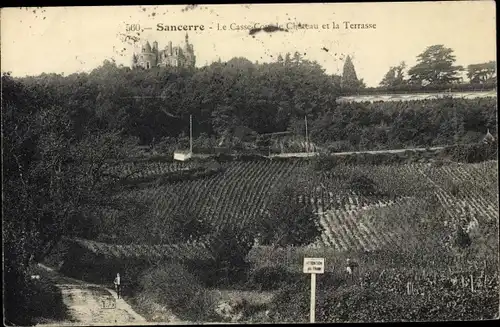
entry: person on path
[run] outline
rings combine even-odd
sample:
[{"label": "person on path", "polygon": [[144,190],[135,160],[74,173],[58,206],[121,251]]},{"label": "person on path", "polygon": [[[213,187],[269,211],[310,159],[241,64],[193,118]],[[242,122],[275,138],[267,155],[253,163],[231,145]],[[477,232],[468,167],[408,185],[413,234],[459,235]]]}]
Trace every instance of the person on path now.
[{"label": "person on path", "polygon": [[114,280],[114,283],[117,294],[118,299],[120,299],[121,295],[121,282],[120,275],[118,272]]},{"label": "person on path", "polygon": [[352,282],[356,279],[355,276],[358,272],[357,269],[358,265],[357,262],[353,261],[349,258],[348,257],[346,267],[346,271],[351,282]]}]

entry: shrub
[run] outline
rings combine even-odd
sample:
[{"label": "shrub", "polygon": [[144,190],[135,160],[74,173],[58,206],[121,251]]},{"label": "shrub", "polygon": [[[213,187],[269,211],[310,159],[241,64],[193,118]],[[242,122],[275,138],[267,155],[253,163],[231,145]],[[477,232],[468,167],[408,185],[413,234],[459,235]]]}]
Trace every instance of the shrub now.
[{"label": "shrub", "polygon": [[23,274],[18,272],[6,274],[5,277],[9,282],[4,284],[4,307],[5,321],[6,325],[33,325],[45,321],[61,321],[67,318],[67,314],[66,307],[63,302],[61,291],[54,285],[50,279],[42,275],[39,280],[30,280],[30,274],[42,274],[34,268],[29,271]]},{"label": "shrub", "polygon": [[212,321],[215,317],[215,300],[210,292],[203,287],[195,276],[189,273],[181,264],[164,264],[148,270],[141,275],[139,282],[139,290],[140,294],[153,298],[159,303],[168,307],[181,319],[191,321]]},{"label": "shrub", "polygon": [[308,314],[310,299],[310,286],[306,277],[303,273],[302,281],[293,285],[289,285],[281,290],[275,297],[270,305],[271,317],[272,321],[287,322],[304,322],[308,321]]},{"label": "shrub", "polygon": [[328,144],[328,151],[331,152],[341,152],[352,151],[353,149],[352,145],[347,141],[335,141]]},{"label": "shrub", "polygon": [[293,284],[295,282],[302,276],[291,272],[284,267],[280,266],[274,267],[267,266],[260,268],[256,269],[250,272],[247,284],[251,289],[257,289],[263,291],[275,290],[287,285]]},{"label": "shrub", "polygon": [[455,183],[452,183],[450,187],[450,193],[454,196],[458,196],[460,192],[460,185]]},{"label": "shrub", "polygon": [[351,189],[361,194],[368,195],[377,193],[377,186],[375,182],[371,179],[365,175],[360,173],[357,173],[352,175],[349,182],[350,188]]},{"label": "shrub", "polygon": [[[318,322],[387,322],[423,320],[427,321],[440,320],[462,320],[491,319],[498,311],[498,281],[489,276],[491,282],[489,286],[477,288],[473,293],[469,287],[464,287],[458,282],[452,283],[454,276],[446,270],[423,274],[415,268],[407,269],[403,268],[386,271],[374,271],[363,276],[363,285],[361,279],[346,283],[334,276],[318,276],[318,283],[316,303],[316,318]],[[278,321],[307,321],[309,312],[309,288],[306,280],[283,290],[275,297],[271,306],[273,320]],[[407,294],[407,284],[411,280],[415,293]],[[481,275],[476,270],[473,275]],[[465,277],[469,276],[468,272]]]},{"label": "shrub", "polygon": [[309,201],[298,201],[300,196],[311,189],[312,187],[309,181],[304,181],[298,180],[278,188],[270,196],[270,200],[267,207],[256,224],[258,233],[259,243],[266,245],[274,245],[278,246],[297,245],[297,246],[311,244],[319,238],[324,228],[319,221],[319,216],[314,213],[312,205]]},{"label": "shrub", "polygon": [[465,144],[455,145],[446,147],[443,151],[443,155],[449,158],[454,161],[470,163],[475,163],[484,161],[489,160],[496,160],[498,153],[498,144],[496,140],[490,144],[481,143]]},{"label": "shrub", "polygon": [[240,230],[239,228],[229,225],[223,226],[216,226],[220,229],[214,231],[208,238],[209,246],[214,256],[215,260],[209,263],[204,269],[203,274],[212,275],[211,279],[203,278],[210,285],[227,285],[240,282],[245,279],[250,264],[245,260],[253,245],[255,237],[251,230]]},{"label": "shrub", "polygon": [[164,154],[170,154],[174,152],[176,150],[178,141],[177,142],[176,138],[170,137],[163,137],[154,147],[156,151],[157,151]]},{"label": "shrub", "polygon": [[411,162],[421,159],[427,161],[436,156],[435,152],[424,152],[406,151],[402,153],[378,153],[374,154],[368,153],[357,153],[342,155],[321,155],[313,159],[315,169],[322,171],[332,170],[337,166],[342,164],[347,165],[376,165],[399,164]]}]

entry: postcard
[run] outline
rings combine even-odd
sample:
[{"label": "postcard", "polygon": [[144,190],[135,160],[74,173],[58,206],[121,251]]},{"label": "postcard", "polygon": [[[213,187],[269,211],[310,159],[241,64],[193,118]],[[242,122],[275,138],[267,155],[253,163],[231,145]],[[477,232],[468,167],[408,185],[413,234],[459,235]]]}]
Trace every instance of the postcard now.
[{"label": "postcard", "polygon": [[4,324],[9,325],[110,325],[394,322],[484,320],[499,319],[499,242],[496,18],[494,1],[443,1],[439,2],[331,3],[38,7],[1,8],[3,201]]}]

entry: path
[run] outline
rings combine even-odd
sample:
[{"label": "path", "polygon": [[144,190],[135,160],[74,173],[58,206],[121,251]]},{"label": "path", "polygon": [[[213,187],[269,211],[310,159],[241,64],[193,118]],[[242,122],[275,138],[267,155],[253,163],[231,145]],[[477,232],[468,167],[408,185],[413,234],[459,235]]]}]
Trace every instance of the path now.
[{"label": "path", "polygon": [[46,270],[50,278],[54,281],[56,286],[61,289],[64,303],[68,308],[71,321],[58,323],[57,326],[66,325],[139,325],[148,324],[145,318],[136,313],[129,304],[122,299],[118,299],[115,291],[107,288],[100,285],[87,283],[76,279],[63,276],[49,267],[40,264],[40,267]]},{"label": "path", "polygon": [[[407,151],[422,151],[420,152],[428,151],[432,151],[441,150],[445,148],[444,146],[437,146],[439,147],[421,148],[395,149],[382,150],[362,151],[337,152],[328,153],[329,156],[339,156],[357,154],[386,154],[403,153]],[[290,153],[272,154],[266,157],[272,158],[279,157],[310,157],[320,154],[313,152],[306,153],[305,151],[301,153]]]}]

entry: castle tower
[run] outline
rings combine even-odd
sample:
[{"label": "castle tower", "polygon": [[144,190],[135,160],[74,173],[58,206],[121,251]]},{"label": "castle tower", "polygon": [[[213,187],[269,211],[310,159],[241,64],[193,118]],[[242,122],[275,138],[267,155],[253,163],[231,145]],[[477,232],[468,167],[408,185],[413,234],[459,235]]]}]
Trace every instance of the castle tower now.
[{"label": "castle tower", "polygon": [[138,65],[143,67],[144,68],[149,69],[153,67],[157,66],[157,57],[155,53],[152,50],[150,43],[148,41],[143,45],[141,53],[138,59]]},{"label": "castle tower", "polygon": [[167,46],[162,49],[159,48],[157,40],[150,44],[148,40],[143,44],[140,53],[134,53],[132,59],[132,67],[141,67],[148,69],[155,67],[165,67],[169,66],[180,67],[195,67],[195,57],[193,49],[193,45],[189,43],[189,37],[186,32],[184,46],[181,44],[178,46],[173,46],[172,41],[169,41]]},{"label": "castle tower", "polygon": [[145,41],[147,42],[143,45],[142,50],[143,53],[151,53],[152,51],[151,46],[149,42],[150,41]]},{"label": "castle tower", "polygon": [[195,57],[193,48],[192,44],[189,43],[189,37],[187,32],[185,35],[185,49],[184,51],[185,61],[184,65],[187,67],[194,67],[195,65]]}]

